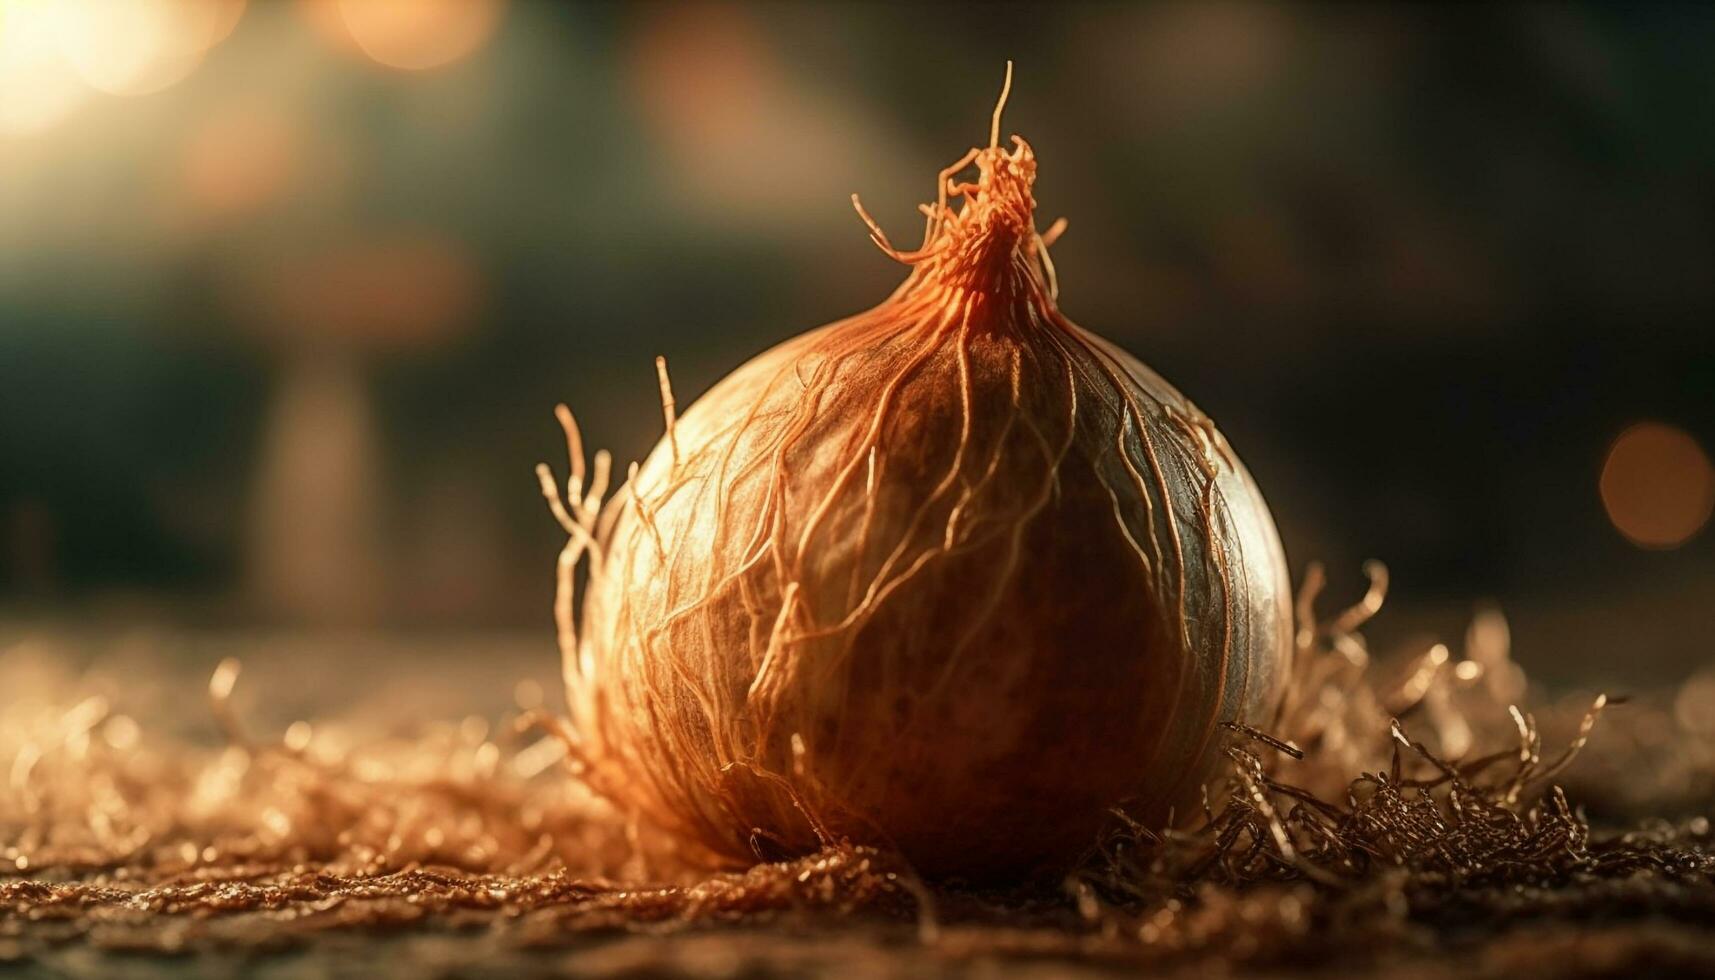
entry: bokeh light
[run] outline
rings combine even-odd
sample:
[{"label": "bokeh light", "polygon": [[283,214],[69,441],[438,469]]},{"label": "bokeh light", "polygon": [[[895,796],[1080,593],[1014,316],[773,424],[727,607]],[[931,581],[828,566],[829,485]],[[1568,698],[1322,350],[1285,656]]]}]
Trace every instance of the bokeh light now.
[{"label": "bokeh light", "polygon": [[302,164],[303,136],[298,126],[279,110],[262,104],[245,104],[211,116],[191,134],[184,147],[183,181],[190,200],[205,214],[233,215],[250,213],[280,198],[290,187]]},{"label": "bokeh light", "polygon": [[62,54],[90,87],[109,94],[135,96],[156,93],[184,79],[201,61],[205,51],[231,33],[245,7],[243,0],[87,0],[55,4]]},{"label": "bokeh light", "polygon": [[738,147],[748,163],[754,163],[770,115],[762,109],[780,101],[775,90],[785,85],[759,26],[742,11],[717,5],[655,11],[640,23],[632,63],[634,86],[647,118],[672,148],[703,156],[727,153]]},{"label": "bokeh light", "polygon": [[[626,65],[626,80],[644,126],[661,151],[661,162],[668,172],[667,189],[688,210],[781,233],[814,215],[834,214],[844,227],[852,216],[841,205],[853,191],[923,187],[922,175],[945,163],[937,157],[915,159],[903,140],[867,112],[863,100],[841,99],[827,78],[803,72],[770,36],[766,19],[755,11],[719,3],[652,6],[637,18]],[[864,174],[863,184],[854,187],[854,174]]]},{"label": "bokeh light", "polygon": [[289,346],[330,344],[351,349],[380,351],[430,348],[450,338],[469,325],[481,305],[484,287],[480,270],[470,250],[456,238],[430,232],[377,233],[343,243],[324,243],[282,256],[255,260],[234,285],[243,316],[273,340]]},{"label": "bokeh light", "polygon": [[0,0],[0,135],[20,135],[43,130],[71,113],[89,94],[73,69],[63,60],[58,49],[59,9],[48,0]]},{"label": "bokeh light", "polygon": [[198,66],[207,50],[231,35],[246,7],[246,0],[0,0],[0,135],[41,132],[67,116],[94,90],[114,95],[137,96],[156,93],[184,79]]},{"label": "bokeh light", "polygon": [[374,411],[358,365],[353,359],[308,352],[289,359],[274,392],[256,474],[256,489],[251,502],[248,575],[255,600],[269,611],[326,622],[346,621],[372,612],[385,577],[379,532],[383,488]]},{"label": "bokeh light", "polygon": [[386,67],[409,71],[420,71],[449,65],[472,55],[493,36],[501,19],[505,0],[306,0],[300,5],[312,25],[342,47],[353,48]]},{"label": "bokeh light", "polygon": [[1686,731],[1707,735],[1715,734],[1715,670],[1704,668],[1687,680],[1676,694],[1674,705],[1675,718]]},{"label": "bokeh light", "polygon": [[1679,546],[1696,534],[1708,521],[1715,506],[1715,465],[1694,438],[1679,428],[1656,422],[1641,422],[1629,428],[1618,437],[1610,449],[1598,483],[1602,501],[1615,528],[1631,542],[1643,548],[1665,549]]}]

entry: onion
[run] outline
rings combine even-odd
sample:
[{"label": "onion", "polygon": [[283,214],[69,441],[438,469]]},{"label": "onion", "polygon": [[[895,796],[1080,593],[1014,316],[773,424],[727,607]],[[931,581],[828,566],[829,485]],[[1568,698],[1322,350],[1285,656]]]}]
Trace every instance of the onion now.
[{"label": "onion", "polygon": [[[1085,849],[1113,808],[1158,825],[1194,802],[1218,749],[1220,722],[1267,724],[1278,704],[1290,659],[1288,580],[1278,537],[1258,488],[1210,420],[1148,367],[1061,314],[1049,242],[1034,226],[1035,154],[1022,138],[999,146],[999,106],[990,140],[942,172],[921,249],[898,251],[853,198],[882,251],[911,267],[904,284],[876,308],[791,339],[742,365],[676,419],[664,365],[660,373],[667,434],[604,509],[607,456],[586,489],[581,438],[562,405],[574,468],[564,504],[544,467],[543,488],[571,539],[562,555],[558,612],[576,749],[592,785],[704,862],[734,864],[845,840],[894,848],[925,874],[995,881],[1064,867]],[[574,569],[589,558],[581,621],[574,627]]]}]

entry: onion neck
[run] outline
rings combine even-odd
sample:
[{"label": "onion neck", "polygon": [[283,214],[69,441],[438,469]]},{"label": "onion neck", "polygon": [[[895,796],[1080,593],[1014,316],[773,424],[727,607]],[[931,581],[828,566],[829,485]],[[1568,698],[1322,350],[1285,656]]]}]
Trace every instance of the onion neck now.
[{"label": "onion neck", "polygon": [[925,287],[957,293],[975,293],[1001,301],[1026,298],[1034,294],[1047,294],[1047,289],[1035,254],[1033,229],[1022,230],[1002,227],[989,227],[953,243],[948,253],[918,270],[913,276]]},{"label": "onion neck", "polygon": [[[942,173],[937,202],[922,209],[929,218],[922,247],[908,252],[894,249],[876,224],[859,207],[879,248],[913,270],[894,298],[898,300],[937,298],[944,302],[969,302],[1000,311],[1024,302],[1053,307],[1055,294],[1043,238],[1034,225],[1035,202],[1032,191],[1037,165],[1030,145],[1015,135],[1011,149],[994,146],[974,150]],[[953,175],[974,164],[978,172],[975,181],[958,181]],[[956,210],[949,201],[960,199]]]}]

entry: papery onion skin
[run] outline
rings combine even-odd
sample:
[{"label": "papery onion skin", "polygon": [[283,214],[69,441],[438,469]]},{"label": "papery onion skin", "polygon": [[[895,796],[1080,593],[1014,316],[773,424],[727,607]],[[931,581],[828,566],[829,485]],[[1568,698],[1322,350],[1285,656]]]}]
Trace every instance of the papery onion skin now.
[{"label": "papery onion skin", "polygon": [[1218,747],[1221,721],[1266,724],[1278,703],[1291,658],[1289,588],[1282,549],[1260,491],[1209,419],[1142,363],[1066,319],[1058,310],[1043,241],[1033,228],[1034,155],[1016,136],[1014,149],[972,150],[978,182],[944,185],[922,251],[892,254],[915,267],[903,287],[876,309],[791,339],[733,371],[680,417],[602,516],[576,646],[566,666],[573,724],[593,783],[649,823],[675,834],[702,860],[740,864],[759,855],[809,851],[832,837],[897,848],[924,874],[996,881],[1064,868],[1088,846],[1113,807],[1155,824],[1192,807]]}]

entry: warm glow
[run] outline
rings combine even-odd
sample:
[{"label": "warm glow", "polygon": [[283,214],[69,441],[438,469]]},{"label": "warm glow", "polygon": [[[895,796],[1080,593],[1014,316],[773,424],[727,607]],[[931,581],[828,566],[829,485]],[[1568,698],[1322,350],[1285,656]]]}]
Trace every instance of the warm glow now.
[{"label": "warm glow", "polygon": [[200,62],[206,50],[230,33],[244,9],[243,0],[85,0],[56,4],[61,49],[65,57],[91,87],[111,94],[137,96],[161,91],[186,77]]},{"label": "warm glow", "polygon": [[749,16],[728,7],[696,5],[654,10],[637,32],[632,64],[633,80],[644,112],[659,134],[706,166],[710,154],[738,153],[754,170],[757,146],[763,143],[769,116],[762,107],[778,107],[777,89],[783,86],[762,31]]},{"label": "warm glow", "polygon": [[1678,547],[1697,533],[1708,521],[1715,506],[1715,467],[1695,439],[1679,428],[1655,422],[1643,422],[1629,428],[1612,444],[1599,481],[1600,495],[1612,524],[1629,540],[1640,547],[1662,549]]},{"label": "warm glow", "polygon": [[[443,66],[467,57],[481,47],[495,32],[502,12],[503,0],[337,0],[339,22],[353,45],[381,65],[404,70],[423,70]],[[336,28],[332,18],[324,8],[312,20],[326,32]]]},{"label": "warm glow", "polygon": [[1708,736],[1715,735],[1715,670],[1705,668],[1688,679],[1678,692],[1674,704],[1674,716],[1686,731]]},{"label": "warm glow", "polygon": [[761,13],[729,5],[692,3],[650,6],[639,10],[626,52],[625,77],[645,126],[660,148],[670,194],[689,211],[720,216],[721,222],[779,229],[781,221],[803,221],[808,214],[822,214],[827,201],[848,199],[854,173],[878,185],[909,181],[916,171],[880,148],[898,145],[896,134],[865,112],[864,101],[842,97],[819,73],[794,65],[771,36]]},{"label": "warm glow", "polygon": [[234,214],[252,211],[277,199],[289,188],[301,165],[301,135],[297,127],[278,111],[262,105],[243,105],[208,118],[191,137],[185,148],[183,179],[190,197],[205,213]]},{"label": "warm glow", "polygon": [[330,343],[360,349],[421,349],[440,343],[467,326],[481,305],[483,284],[479,268],[468,248],[454,238],[428,233],[387,236],[322,246],[301,255],[257,264],[248,281],[239,284],[239,301],[250,308],[258,323],[285,343],[318,346]]},{"label": "warm glow", "polygon": [[33,133],[47,128],[70,113],[87,95],[87,91],[58,53],[58,7],[47,0],[0,0],[0,135]]},{"label": "warm glow", "polygon": [[227,39],[236,28],[247,6],[248,0],[205,0],[205,7],[209,8],[208,33],[205,39],[205,46],[211,47]]},{"label": "warm glow", "polygon": [[39,132],[66,117],[93,89],[110,94],[133,96],[158,92],[183,79],[199,64],[205,52],[232,32],[245,8],[245,0],[0,0],[0,135]]}]

